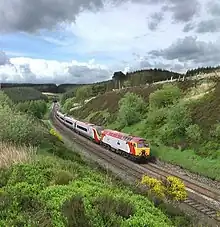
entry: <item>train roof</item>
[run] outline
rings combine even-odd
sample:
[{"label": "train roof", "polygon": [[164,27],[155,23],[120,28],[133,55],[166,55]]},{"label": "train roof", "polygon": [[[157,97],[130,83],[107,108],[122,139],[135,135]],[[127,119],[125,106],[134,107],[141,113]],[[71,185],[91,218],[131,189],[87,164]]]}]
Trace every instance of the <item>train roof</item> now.
[{"label": "train roof", "polygon": [[114,130],[108,129],[104,129],[103,132],[108,134],[109,135],[119,138],[129,141],[131,141],[131,140],[135,142],[144,141],[145,141],[145,139],[140,137],[130,135],[130,134],[125,133]]},{"label": "train roof", "polygon": [[65,118],[71,121],[75,121],[77,120],[73,118],[68,116],[65,116]]}]

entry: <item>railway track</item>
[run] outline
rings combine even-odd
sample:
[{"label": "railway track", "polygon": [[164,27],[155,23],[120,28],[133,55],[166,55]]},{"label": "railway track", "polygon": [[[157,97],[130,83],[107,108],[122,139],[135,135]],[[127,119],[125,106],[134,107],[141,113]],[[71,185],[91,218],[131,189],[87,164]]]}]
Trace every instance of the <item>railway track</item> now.
[{"label": "railway track", "polygon": [[[220,216],[217,215],[220,210],[220,192],[201,183],[190,179],[186,177],[179,174],[176,174],[160,167],[154,164],[145,164],[139,165],[128,160],[113,152],[108,150],[77,134],[57,120],[52,113],[52,122],[55,127],[61,134],[70,139],[76,144],[85,149],[98,158],[107,164],[103,165],[124,179],[140,182],[143,175],[146,175],[160,179],[165,178],[170,175],[175,176],[183,180],[186,186],[188,197],[183,203],[187,206],[195,210],[197,214],[201,214],[205,217],[209,218],[211,221],[209,222],[211,226],[220,227]],[[114,170],[117,169],[117,172]]]}]

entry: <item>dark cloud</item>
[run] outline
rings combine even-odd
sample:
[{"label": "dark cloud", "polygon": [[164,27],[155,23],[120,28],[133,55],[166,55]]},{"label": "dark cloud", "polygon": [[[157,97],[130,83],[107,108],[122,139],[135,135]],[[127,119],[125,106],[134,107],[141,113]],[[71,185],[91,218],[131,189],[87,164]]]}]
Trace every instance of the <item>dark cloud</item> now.
[{"label": "dark cloud", "polygon": [[215,18],[211,19],[202,21],[199,23],[198,24],[196,30],[197,33],[206,33],[210,32],[214,33],[215,32],[219,32],[220,30],[220,18]]},{"label": "dark cloud", "polygon": [[[40,29],[52,29],[61,22],[71,22],[75,21],[75,17],[83,10],[98,10],[102,8],[105,2],[111,2],[116,5],[116,6],[129,0],[61,0],[12,0],[8,1],[4,0],[0,0],[0,32],[12,32],[17,31],[34,32]],[[129,1],[144,4],[161,4],[166,6],[163,9],[165,9],[172,12],[174,20],[177,21],[186,22],[192,19],[195,14],[199,11],[199,5],[198,0],[131,0]],[[160,20],[158,15],[154,18],[156,21]],[[154,27],[157,22],[154,22],[150,27]]]},{"label": "dark cloud", "polygon": [[167,11],[171,11],[173,14],[173,18],[175,22],[187,22],[191,20],[192,20],[192,18],[200,12],[201,6],[198,0],[165,0],[166,5],[163,8],[163,10]]},{"label": "dark cloud", "polygon": [[157,12],[153,14],[152,14],[150,18],[150,20],[148,24],[149,29],[153,31],[156,30],[159,24],[163,19],[163,12]]},{"label": "dark cloud", "polygon": [[189,61],[195,64],[197,64],[214,65],[219,64],[220,56],[220,46],[218,42],[214,43],[211,42],[207,43],[202,41],[198,41],[197,38],[188,36],[183,39],[179,39],[174,43],[167,48],[157,51],[159,50],[154,50],[150,52],[149,53],[150,56],[157,57],[161,57],[167,60],[177,60],[184,63]]},{"label": "dark cloud", "polygon": [[207,8],[209,13],[214,16],[220,16],[220,3],[217,1],[209,1],[207,4]]},{"label": "dark cloud", "polygon": [[183,32],[188,32],[194,29],[194,25],[193,24],[189,22],[189,23],[186,24],[183,29]]},{"label": "dark cloud", "polygon": [[74,21],[76,16],[81,10],[86,9],[92,10],[102,7],[102,0],[48,0],[9,0],[11,1],[4,0],[0,0],[0,31],[4,32],[15,31],[25,31],[32,32],[38,29],[43,28],[50,28],[56,25],[57,23],[67,21]]}]

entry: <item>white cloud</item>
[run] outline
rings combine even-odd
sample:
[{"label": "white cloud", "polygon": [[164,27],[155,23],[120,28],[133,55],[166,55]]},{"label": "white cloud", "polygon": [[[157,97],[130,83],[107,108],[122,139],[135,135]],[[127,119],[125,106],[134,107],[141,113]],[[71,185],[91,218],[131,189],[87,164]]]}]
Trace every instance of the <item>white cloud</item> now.
[{"label": "white cloud", "polygon": [[22,83],[26,82],[31,83],[58,83],[56,84],[65,83],[90,83],[110,78],[112,73],[108,68],[100,64],[96,64],[93,59],[88,62],[79,62],[74,60],[70,62],[61,62],[49,60],[38,59],[24,58],[20,57],[18,58],[11,58],[10,60],[11,64],[5,64],[0,66],[0,82],[18,82]]},{"label": "white cloud", "polygon": [[[125,72],[142,68],[151,67],[159,67],[183,72],[190,67],[204,66],[218,63],[220,55],[212,52],[220,49],[218,38],[220,36],[218,24],[208,23],[204,19],[217,21],[217,16],[219,19],[220,12],[216,0],[215,5],[211,5],[209,10],[207,6],[210,0],[189,0],[151,0],[109,1],[112,2],[121,2],[117,6],[109,4],[102,5],[101,1],[89,0],[89,2],[96,2],[99,10],[95,12],[89,11],[90,7],[85,7],[83,11],[76,10],[74,15],[71,14],[70,7],[74,0],[69,0],[67,5],[59,10],[60,16],[56,21],[57,14],[55,6],[52,12],[49,9],[50,1],[42,0],[45,4],[45,9],[40,15],[49,16],[50,20],[45,25],[43,20],[38,14],[34,15],[40,20],[29,21],[34,23],[29,23],[25,26],[24,20],[26,17],[21,17],[23,8],[19,8],[20,14],[15,14],[16,24],[7,16],[7,23],[2,27],[10,27],[11,30],[34,31],[41,28],[47,29],[62,22],[58,29],[55,33],[49,30],[41,30],[41,38],[53,45],[57,45],[56,49],[52,51],[55,55],[60,53],[59,58],[62,59],[62,56],[81,56],[79,58],[96,59],[92,61],[82,61],[62,62],[49,60],[25,58],[18,58],[16,51],[11,50],[14,56],[10,60],[13,65],[5,65],[0,66],[0,81],[35,82],[79,83],[100,81],[111,77],[113,72],[117,70],[121,70]],[[170,53],[171,48],[174,57],[167,57],[166,53]],[[183,40],[195,40],[189,44]],[[30,8],[26,7],[25,10],[27,16]],[[39,12],[42,6],[37,4]],[[88,0],[78,1],[79,4]],[[22,0],[19,3],[26,3],[26,1]],[[179,58],[184,55],[183,61]],[[96,62],[105,62],[100,65]],[[211,50],[210,43],[213,43]]]}]

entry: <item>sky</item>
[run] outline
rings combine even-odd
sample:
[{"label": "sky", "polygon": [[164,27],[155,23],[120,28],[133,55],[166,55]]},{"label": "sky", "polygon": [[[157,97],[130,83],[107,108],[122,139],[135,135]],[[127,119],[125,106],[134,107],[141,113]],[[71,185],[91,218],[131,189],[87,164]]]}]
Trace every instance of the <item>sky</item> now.
[{"label": "sky", "polygon": [[131,72],[136,70],[152,68],[160,68],[182,73],[189,69],[205,66],[218,66],[220,61],[220,0],[93,0],[0,0],[0,82],[35,83],[91,83],[110,79],[115,71]]}]

